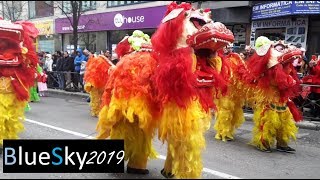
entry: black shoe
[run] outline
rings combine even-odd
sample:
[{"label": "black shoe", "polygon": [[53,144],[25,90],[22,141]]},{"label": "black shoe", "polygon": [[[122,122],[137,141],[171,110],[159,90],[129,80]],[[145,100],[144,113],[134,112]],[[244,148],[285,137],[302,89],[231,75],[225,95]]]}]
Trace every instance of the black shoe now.
[{"label": "black shoe", "polygon": [[161,173],[165,178],[173,178],[174,176],[171,172],[167,173],[163,170],[165,169],[163,169],[162,168]]},{"label": "black shoe", "polygon": [[132,174],[149,174],[149,170],[147,169],[140,169],[132,168],[128,166],[127,167],[127,173]]},{"label": "black shoe", "polygon": [[295,152],[295,149],[292,148],[288,146],[286,147],[277,146],[276,150],[282,152]]}]

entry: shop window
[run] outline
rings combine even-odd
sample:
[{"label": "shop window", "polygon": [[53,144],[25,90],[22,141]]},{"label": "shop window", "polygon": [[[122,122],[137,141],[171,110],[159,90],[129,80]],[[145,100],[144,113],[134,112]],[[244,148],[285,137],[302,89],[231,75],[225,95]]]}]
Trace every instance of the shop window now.
[{"label": "shop window", "polygon": [[30,19],[34,18],[38,18],[43,17],[53,16],[54,12],[53,3],[53,1],[30,1],[28,2],[29,8],[29,17]]},{"label": "shop window", "polygon": [[113,7],[122,6],[134,4],[138,4],[148,2],[150,1],[108,1],[107,3],[107,7]]},{"label": "shop window", "polygon": [[[82,49],[82,50],[87,49],[90,51],[96,51],[96,44],[97,40],[96,36],[96,32],[90,32],[85,33],[78,33],[78,47]],[[67,50],[73,50],[73,34],[67,34],[66,36],[68,40],[69,41],[66,41],[67,46]],[[72,48],[68,48],[68,44],[70,47]]]},{"label": "shop window", "polygon": [[256,31],[256,35],[255,39],[260,36],[264,36],[268,38],[272,41],[285,40],[286,28],[268,28],[266,29],[257,29]]},{"label": "shop window", "polygon": [[3,12],[2,10],[3,18],[6,20],[16,21],[21,19],[21,17],[23,10],[23,5],[21,1],[2,1],[2,6]]},{"label": "shop window", "polygon": [[[113,52],[117,44],[127,35],[132,35],[132,34],[134,30],[125,30],[121,31],[109,31],[109,36],[108,34],[109,39],[108,43],[109,51],[112,52]],[[144,29],[142,30],[146,35],[147,33],[150,37],[154,34],[155,30],[156,29]]]},{"label": "shop window", "polygon": [[[81,1],[82,3],[81,7],[81,11],[85,11],[94,10],[96,9],[96,1]],[[71,13],[72,11],[71,1],[63,1],[62,6],[64,8],[62,8],[65,13]]]}]

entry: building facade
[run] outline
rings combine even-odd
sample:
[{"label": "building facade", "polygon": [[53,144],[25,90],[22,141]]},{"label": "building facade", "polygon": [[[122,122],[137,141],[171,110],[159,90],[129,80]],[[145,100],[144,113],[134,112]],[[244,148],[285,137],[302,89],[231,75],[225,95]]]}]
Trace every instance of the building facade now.
[{"label": "building facade", "polygon": [[244,46],[250,43],[251,20],[251,7],[252,1],[206,1],[201,4],[203,8],[210,8],[212,12],[212,19],[215,21],[221,22],[226,25],[228,29],[232,31],[235,37],[234,48],[237,52],[246,47]]},{"label": "building facade", "polygon": [[261,1],[255,3],[252,8],[252,30],[250,42],[252,46],[256,38],[262,35],[266,36],[273,40],[277,40],[279,39],[283,40],[287,43],[290,43],[295,45],[300,44],[307,50],[306,54],[309,58],[316,53],[320,53],[320,1]]},{"label": "building facade", "polygon": [[[166,5],[171,1],[82,1],[82,11],[78,28],[78,46],[82,48],[86,48],[91,51],[98,52],[107,50],[112,51],[117,43],[127,34],[131,34],[136,29],[142,30],[147,34],[152,35],[157,27],[160,23],[166,9]],[[37,51],[46,51],[52,53],[58,50],[67,51],[71,52],[73,48],[72,41],[73,37],[72,32],[72,28],[66,14],[70,13],[71,7],[70,1],[9,1],[15,3],[8,4],[7,1],[1,1],[0,10],[4,19],[15,21],[18,20],[29,20],[34,22],[39,31],[39,37],[35,40],[34,44]],[[7,12],[6,9],[15,9],[15,12]]]},{"label": "building facade", "polygon": [[[80,18],[78,28],[79,33],[78,36],[78,47],[85,48],[94,52],[98,52],[108,50],[111,52],[115,49],[115,45],[127,34],[131,34],[135,29],[142,30],[150,35],[152,35],[157,27],[160,23],[165,10],[166,5],[170,3],[165,1],[95,1],[97,2],[90,1],[91,4],[88,4],[85,13]],[[72,28],[69,19],[65,17],[60,9],[60,14],[55,20],[55,33],[59,34],[61,42],[60,43],[60,49],[62,50],[71,52],[74,48],[72,44],[73,39]]]}]

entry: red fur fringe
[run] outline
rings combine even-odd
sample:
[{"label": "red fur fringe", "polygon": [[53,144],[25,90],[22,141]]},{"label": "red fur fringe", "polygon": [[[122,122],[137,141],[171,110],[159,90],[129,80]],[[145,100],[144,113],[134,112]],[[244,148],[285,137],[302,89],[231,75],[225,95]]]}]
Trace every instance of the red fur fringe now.
[{"label": "red fur fringe", "polygon": [[158,52],[159,53],[167,54],[175,50],[177,44],[180,37],[183,32],[184,24],[183,22],[185,18],[185,11],[183,11],[178,17],[174,19],[160,25],[157,30],[152,37],[151,40],[154,51]]},{"label": "red fur fringe", "polygon": [[13,89],[14,89],[17,96],[17,99],[20,101],[28,101],[29,99],[29,94],[28,90],[24,89],[22,84],[20,83],[18,79],[15,78],[15,79],[11,81],[11,83],[13,87]]},{"label": "red fur fringe", "polygon": [[87,82],[91,83],[95,88],[103,89],[105,86],[108,80],[109,74],[108,76],[108,71],[111,65],[103,58],[101,57],[93,57],[89,59],[87,64],[86,67],[86,71],[84,75],[84,81]]},{"label": "red fur fringe", "polygon": [[123,42],[119,42],[116,47],[115,51],[118,56],[119,59],[129,52],[131,51],[131,47],[129,41],[128,43],[128,38],[126,38]]},{"label": "red fur fringe", "polygon": [[215,96],[217,99],[218,95],[217,93],[220,92],[224,95],[227,93],[227,81],[228,79],[221,74],[222,72],[220,74],[214,69],[208,65],[206,59],[200,60],[201,57],[197,57],[197,59],[198,63],[202,64],[201,66],[203,71],[213,75],[214,79],[214,84],[213,88],[197,88],[198,95],[200,99],[199,99],[202,106],[208,113],[209,109],[210,108],[214,108],[212,109],[216,110],[216,107],[213,101],[214,97],[213,90],[214,87],[216,94]]},{"label": "red fur fringe", "polygon": [[248,59],[246,63],[248,71],[247,72],[249,73],[243,74],[247,71],[240,66],[238,70],[243,76],[242,76],[245,81],[249,83],[252,83],[255,79],[259,79],[263,73],[267,70],[267,65],[271,56],[271,48],[270,48],[267,53],[267,54],[263,56],[259,56],[256,52]]},{"label": "red fur fringe", "polygon": [[297,96],[298,96],[302,89],[301,89],[300,85],[300,81],[297,76],[297,73],[293,67],[292,64],[287,64],[292,67],[290,67],[292,71],[289,76],[286,72],[285,72],[282,64],[278,64],[269,70],[273,75],[274,73],[274,78],[273,78],[280,92],[280,97],[281,97],[280,101],[283,102],[287,101],[289,97],[290,98],[293,98]]},{"label": "red fur fringe", "polygon": [[153,79],[157,91],[158,99],[162,105],[169,101],[173,101],[181,107],[186,108],[191,99],[195,98],[197,94],[196,90],[194,87],[194,81],[191,80],[196,80],[196,76],[192,71],[192,63],[193,61],[192,56],[192,52],[193,54],[192,48],[189,47],[173,50],[171,54],[167,55],[162,54],[158,59],[159,65],[155,70]]},{"label": "red fur fringe", "polygon": [[103,95],[103,100],[102,104],[106,105],[110,103],[112,93],[117,98],[122,98],[129,99],[130,97],[134,97],[141,96],[146,97],[151,100],[154,97],[151,79],[151,75],[152,75],[157,64],[156,60],[152,58],[150,52],[139,52],[130,54],[123,56],[117,65],[116,69],[114,69],[110,75],[105,91]]},{"label": "red fur fringe", "polygon": [[298,122],[302,121],[303,117],[301,111],[300,112],[296,106],[293,101],[288,101],[288,102],[287,104],[291,113],[292,114],[295,121]]}]

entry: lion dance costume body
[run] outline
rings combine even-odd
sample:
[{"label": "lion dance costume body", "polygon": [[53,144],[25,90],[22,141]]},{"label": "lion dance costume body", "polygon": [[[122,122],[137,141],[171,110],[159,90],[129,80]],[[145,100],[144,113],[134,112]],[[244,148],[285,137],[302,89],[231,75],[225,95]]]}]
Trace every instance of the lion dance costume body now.
[{"label": "lion dance costume body", "polygon": [[185,3],[178,5],[174,2],[168,6],[166,14],[157,30],[151,39],[152,45],[152,52],[141,50],[148,49],[147,46],[131,53],[130,47],[125,45],[130,43],[130,37],[126,38],[118,44],[120,61],[112,71],[104,95],[104,105],[100,113],[98,127],[99,134],[98,138],[107,138],[110,133],[111,138],[120,138],[125,140],[126,159],[129,159],[127,172],[148,173],[146,168],[148,157],[154,157],[155,153],[150,142],[157,127],[160,140],[168,143],[167,156],[164,168],[161,172],[165,177],[190,178],[201,177],[202,167],[201,153],[205,146],[204,132],[210,127],[211,117],[210,110],[215,108],[213,101],[216,91],[227,92],[227,83],[214,68],[215,51],[234,41],[234,35],[222,24],[218,22],[214,23],[210,17],[210,10],[196,10],[192,8],[191,4]]},{"label": "lion dance costume body", "polygon": [[219,140],[225,141],[229,141],[234,139],[235,129],[239,127],[245,120],[243,112],[243,107],[248,100],[253,98],[249,98],[251,93],[253,89],[245,83],[242,79],[242,74],[245,72],[238,72],[240,68],[242,70],[247,70],[245,63],[237,53],[231,53],[225,56],[219,51],[219,56],[220,57],[216,58],[217,66],[214,67],[218,70],[228,83],[228,90],[225,96],[219,95],[221,96],[217,99],[215,101],[217,105],[217,110],[215,113],[216,121],[214,127],[216,131],[215,138]]},{"label": "lion dance costume body", "polygon": [[127,170],[128,173],[133,173],[146,174],[149,172],[146,168],[148,157],[155,158],[156,154],[152,147],[152,140],[156,126],[156,121],[152,115],[155,110],[151,109],[154,107],[152,99],[151,76],[157,64],[154,58],[153,59],[150,52],[151,50],[150,37],[144,34],[140,31],[135,31],[132,36],[126,36],[117,46],[115,51],[120,59],[115,68],[108,69],[110,76],[103,95],[102,106],[97,127],[98,133],[98,138],[106,138],[110,136],[111,139],[125,139],[125,159],[129,160]]},{"label": "lion dance costume body", "polygon": [[155,71],[154,80],[161,112],[159,130],[159,139],[168,143],[167,152],[167,156],[164,168],[162,171],[163,176],[171,177],[173,173],[177,178],[196,178],[200,177],[203,168],[201,155],[205,145],[204,133],[209,129],[212,117],[210,111],[216,108],[214,101],[219,91],[223,96],[227,90],[227,82],[215,67],[218,67],[216,51],[233,42],[234,38],[233,34],[222,24],[211,20],[211,11],[207,9],[205,10],[200,9],[196,10],[191,8],[188,4],[171,4],[168,9],[166,15],[157,31],[152,38],[152,43],[155,55],[159,65]]},{"label": "lion dance costume body", "polygon": [[114,66],[106,56],[100,55],[98,57],[92,56],[90,57],[86,66],[86,71],[84,75],[85,87],[85,91],[89,93],[91,101],[90,102],[91,110],[91,114],[94,118],[98,116],[101,109],[101,104],[103,92],[109,77],[108,72],[109,68],[113,66]]},{"label": "lion dance costume body", "polygon": [[12,23],[10,21],[0,20],[0,94],[0,147],[1,147],[4,139],[14,139],[18,138],[18,134],[22,131],[24,127],[22,122],[24,119],[24,110],[29,100],[29,90],[34,84],[38,58],[34,50],[33,43],[33,39],[38,35],[38,31],[32,23],[30,22],[23,21]]},{"label": "lion dance costume body", "polygon": [[257,38],[255,45],[256,51],[254,55],[248,60],[247,65],[249,72],[246,78],[248,83],[250,83],[258,90],[255,94],[255,100],[254,115],[253,119],[254,123],[252,144],[260,150],[268,152],[272,152],[271,149],[275,143],[278,151],[292,152],[296,150],[288,146],[290,139],[296,139],[297,128],[294,121],[300,121],[302,118],[301,114],[291,99],[299,95],[301,89],[298,77],[292,63],[297,58],[302,58],[302,52],[293,46],[289,46],[280,42],[272,43],[267,37],[262,36]]}]

